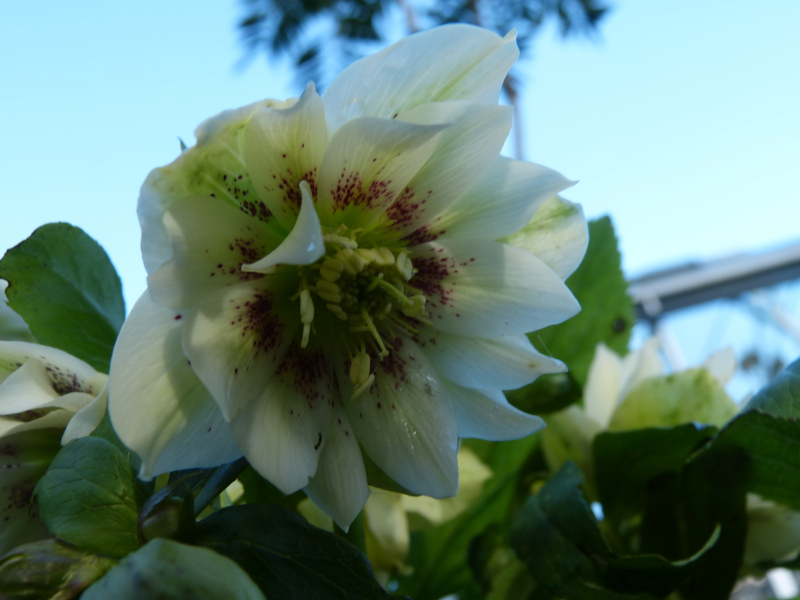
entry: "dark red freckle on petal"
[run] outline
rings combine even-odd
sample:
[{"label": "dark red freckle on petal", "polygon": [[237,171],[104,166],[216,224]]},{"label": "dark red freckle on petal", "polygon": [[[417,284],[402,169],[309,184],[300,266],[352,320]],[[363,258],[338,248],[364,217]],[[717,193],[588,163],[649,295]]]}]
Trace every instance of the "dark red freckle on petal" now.
[{"label": "dark red freckle on petal", "polygon": [[218,268],[222,268],[223,266],[221,263],[217,265]]},{"label": "dark red freckle on petal", "polygon": [[363,418],[363,414],[361,412],[359,415],[359,418]]},{"label": "dark red freckle on petal", "polygon": [[395,382],[395,389],[399,389],[400,385],[399,387],[399,382]]},{"label": "dark red freckle on petal", "polygon": [[377,403],[377,408],[380,409],[381,407],[381,403],[379,403],[381,402]]},{"label": "dark red freckle on petal", "polygon": [[373,158],[372,162],[376,162],[377,158]]},{"label": "dark red freckle on petal", "polygon": [[235,368],[234,373],[236,375],[238,375],[238,368]]},{"label": "dark red freckle on petal", "polygon": [[215,273],[211,273],[210,275],[211,277],[215,276]]},{"label": "dark red freckle on petal", "polygon": [[287,155],[285,153],[281,155],[283,156],[281,157],[286,158]]},{"label": "dark red freckle on petal", "polygon": [[191,365],[191,361],[187,359],[187,362],[190,367]]},{"label": "dark red freckle on petal", "polygon": [[239,175],[238,178],[240,180],[244,177],[241,175]]},{"label": "dark red freckle on petal", "polygon": [[475,260],[475,258],[471,258],[470,261],[470,262],[474,262]]},{"label": "dark red freckle on petal", "polygon": [[223,180],[224,182],[227,178],[227,174],[223,175]]},{"label": "dark red freckle on petal", "polygon": [[293,410],[292,410],[290,410],[290,414],[292,414],[293,416],[294,412]]},{"label": "dark red freckle on petal", "polygon": [[210,195],[211,197],[215,197],[217,196],[213,193],[211,193]]},{"label": "dark red freckle on petal", "polygon": [[339,425],[341,425],[341,419],[337,419]]},{"label": "dark red freckle on petal", "polygon": [[176,315],[174,319],[177,320],[175,321],[181,320],[182,316],[180,315]]},{"label": "dark red freckle on petal", "polygon": [[212,429],[210,426],[207,430],[207,432],[211,432],[211,428]]},{"label": "dark red freckle on petal", "polygon": [[349,436],[349,431],[347,430],[345,430],[345,435],[348,436]]},{"label": "dark red freckle on petal", "polygon": [[231,321],[231,323],[229,324],[234,325],[235,323],[235,321]]},{"label": "dark red freckle on petal", "polygon": [[318,434],[318,440],[315,446],[314,447],[315,450],[318,450],[321,444],[322,440],[322,435],[320,431]]}]

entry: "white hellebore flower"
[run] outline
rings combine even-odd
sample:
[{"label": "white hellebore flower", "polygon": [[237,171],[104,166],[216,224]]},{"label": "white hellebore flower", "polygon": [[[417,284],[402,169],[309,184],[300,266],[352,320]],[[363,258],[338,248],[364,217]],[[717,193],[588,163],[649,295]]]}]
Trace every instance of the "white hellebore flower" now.
[{"label": "white hellebore flower", "polygon": [[[369,496],[361,448],[387,474],[411,492],[439,498],[455,495],[458,488],[458,438],[510,439],[527,435],[542,427],[542,420],[510,407],[500,390],[526,385],[540,374],[564,370],[563,364],[538,353],[523,334],[572,317],[580,308],[563,281],[578,265],[586,248],[586,227],[579,209],[564,211],[583,224],[567,237],[559,227],[542,227],[542,255],[497,240],[523,229],[546,200],[572,183],[547,168],[498,156],[511,126],[511,108],[497,105],[501,84],[518,54],[513,34],[503,38],[477,27],[453,25],[417,34],[348,67],[320,97],[311,83],[299,100],[265,101],[218,115],[197,128],[197,143],[171,164],[150,173],[138,203],[149,288],[130,313],[115,347],[110,378],[110,416],[120,439],[142,456],[142,478],[177,469],[215,466],[243,455],[260,474],[287,494],[300,489],[345,529]],[[545,237],[558,230],[558,252]]]},{"label": "white hellebore flower", "polygon": [[28,342],[0,341],[0,555],[21,544],[50,536],[30,506],[31,495],[38,479],[43,475],[61,445],[92,432],[105,415],[107,375],[98,372],[85,362],[61,350]]}]

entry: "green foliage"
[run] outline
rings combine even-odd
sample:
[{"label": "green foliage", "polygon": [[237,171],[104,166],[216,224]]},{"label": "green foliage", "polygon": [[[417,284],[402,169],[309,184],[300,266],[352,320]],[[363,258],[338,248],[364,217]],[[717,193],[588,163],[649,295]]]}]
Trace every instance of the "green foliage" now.
[{"label": "green foliage", "polygon": [[78,597],[85,589],[116,565],[116,561],[109,558],[96,556],[56,540],[49,539],[21,546],[4,556],[0,561],[0,596],[5,600],[25,600],[40,599],[68,600]]},{"label": "green foliage", "polygon": [[65,223],[55,223],[40,227],[27,239],[7,252],[0,262],[0,277],[10,282],[7,292],[9,306],[22,317],[39,343],[58,348],[84,360],[98,370],[107,373],[114,341],[126,315],[120,280],[106,253],[95,241],[78,228]]},{"label": "green foliage", "polygon": [[589,243],[585,257],[578,269],[567,279],[566,283],[581,305],[581,312],[565,322],[529,334],[531,341],[542,352],[565,362],[569,369],[569,373],[543,376],[528,386],[506,393],[510,402],[527,412],[544,413],[559,410],[578,400],[585,382],[596,345],[602,342],[621,356],[626,353],[634,318],[633,302],[627,293],[627,284],[622,272],[617,239],[610,218],[604,217],[589,223]]},{"label": "green foliage", "polygon": [[580,490],[583,480],[581,472],[574,463],[568,462],[538,493],[528,499],[513,521],[510,542],[522,561],[526,563],[536,582],[556,597],[571,600],[640,600],[661,598],[673,590],[697,569],[698,559],[716,543],[716,534],[712,535],[696,555],[679,562],[671,562],[657,555],[620,556],[610,550],[593,515]]},{"label": "green foliage", "polygon": [[792,418],[800,418],[800,359],[788,366],[766,387],[757,393],[748,403],[745,410],[758,410],[777,417]]},{"label": "green foliage", "polygon": [[171,600],[179,598],[202,600],[264,600],[264,596],[253,582],[235,562],[210,550],[186,545],[171,540],[157,539],[151,541],[134,553],[122,560],[119,565],[94,584],[80,597],[84,600],[139,600],[145,598],[152,600]]},{"label": "green foliage", "polygon": [[221,509],[200,522],[198,543],[236,561],[260,588],[267,598],[296,599],[314,598],[320,600],[349,598],[363,600],[386,597],[386,594],[373,577],[368,561],[358,550],[335,535],[313,527],[296,513],[274,505],[252,504]]},{"label": "green foliage", "polygon": [[136,532],[137,514],[146,496],[146,487],[138,481],[126,456],[111,443],[100,438],[84,437],[67,444],[56,456],[48,470],[36,486],[35,493],[38,499],[41,517],[49,530],[59,538],[92,553],[116,557],[121,557],[138,548]]}]

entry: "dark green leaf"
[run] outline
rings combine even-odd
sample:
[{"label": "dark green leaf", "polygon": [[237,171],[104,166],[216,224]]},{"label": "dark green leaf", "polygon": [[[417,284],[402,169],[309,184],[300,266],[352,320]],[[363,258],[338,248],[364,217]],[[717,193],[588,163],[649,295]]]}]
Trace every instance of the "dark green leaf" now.
[{"label": "dark green leaf", "polygon": [[146,495],[146,487],[138,481],[126,456],[111,443],[100,438],[84,437],[69,443],[57,454],[50,467],[36,486],[41,518],[51,532],[61,539],[92,553],[120,557],[138,548],[136,533],[137,515]]},{"label": "dark green leaf", "polygon": [[204,600],[265,600],[258,588],[242,569],[233,561],[210,550],[182,544],[173,540],[155,539],[122,560],[120,564],[93,585],[81,596],[82,600],[174,600],[181,599]]},{"label": "dark green leaf", "polygon": [[749,401],[745,410],[759,410],[778,417],[793,418],[800,418],[800,359],[788,366],[767,386],[760,391]]},{"label": "dark green leaf", "polygon": [[716,434],[716,429],[709,427],[698,427],[691,423],[671,428],[654,428],[614,433],[602,433],[595,437],[593,448],[598,495],[606,517],[615,523],[627,514],[640,511],[644,508],[648,488],[655,479],[669,473],[678,474],[682,471],[685,462],[692,453]]},{"label": "dark green leaf", "polygon": [[69,600],[77,597],[90,585],[101,577],[117,563],[114,559],[96,556],[55,540],[50,539],[20,546],[0,559],[0,597],[4,600],[25,600],[46,599]]},{"label": "dark green leaf", "polygon": [[552,412],[565,407],[578,399],[597,345],[601,341],[621,356],[626,353],[634,317],[633,303],[627,292],[627,284],[621,269],[621,259],[613,226],[608,216],[589,222],[590,241],[583,262],[566,282],[581,305],[581,312],[563,323],[529,334],[531,341],[542,352],[566,362],[570,373],[544,376],[528,386],[506,393],[511,402],[525,411],[535,413]]},{"label": "dark green leaf", "polygon": [[288,496],[284,494],[268,481],[262,477],[251,467],[247,467],[238,477],[244,488],[243,501],[247,504],[263,503],[264,504],[273,504],[292,509],[295,508],[300,501],[307,497],[301,490]]},{"label": "dark green leaf", "polygon": [[374,578],[367,559],[351,545],[332,534],[311,526],[298,514],[278,506],[258,504],[251,504],[220,509],[199,523],[199,544],[206,546],[236,561],[260,587],[266,597],[272,599],[362,599],[385,598],[386,594]]},{"label": "dark green leaf", "polygon": [[10,307],[22,317],[39,343],[61,349],[85,361],[102,372],[107,372],[115,339],[125,317],[125,311],[119,278],[104,250],[91,238],[78,228],[65,223],[55,223],[40,227],[27,239],[7,252],[0,262],[0,277],[9,281],[7,295]]},{"label": "dark green leaf", "polygon": [[536,582],[556,597],[571,600],[622,600],[660,598],[673,590],[697,568],[698,561],[716,542],[717,532],[705,539],[706,543],[696,555],[679,562],[670,562],[658,555],[618,556],[610,550],[580,489],[584,478],[575,463],[568,462],[536,495],[529,498],[513,521],[510,542],[520,558],[526,563]]}]

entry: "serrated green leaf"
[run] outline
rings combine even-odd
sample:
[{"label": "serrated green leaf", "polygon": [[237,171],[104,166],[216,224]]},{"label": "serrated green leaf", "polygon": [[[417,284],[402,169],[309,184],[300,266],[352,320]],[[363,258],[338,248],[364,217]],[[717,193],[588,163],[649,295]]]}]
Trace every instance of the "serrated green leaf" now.
[{"label": "serrated green leaf", "polygon": [[0,262],[0,277],[10,282],[7,290],[8,306],[22,317],[39,343],[61,349],[85,361],[98,370],[107,373],[113,346],[125,316],[125,311],[119,278],[104,249],[80,229],[66,223],[54,223],[40,227],[27,239],[7,252]]},{"label": "serrated green leaf", "polygon": [[220,509],[199,523],[198,544],[212,549],[236,561],[270,599],[303,599],[312,598],[316,600],[339,599],[367,600],[387,597],[386,593],[375,580],[366,557],[351,545],[332,534],[313,527],[298,514],[275,505],[249,504]]},{"label": "serrated green leaf", "polygon": [[563,323],[529,334],[531,341],[542,352],[565,362],[570,373],[543,376],[528,386],[505,393],[511,403],[527,412],[542,413],[559,410],[576,401],[584,384],[596,345],[601,342],[620,355],[626,354],[634,317],[633,303],[627,292],[627,284],[621,269],[621,259],[613,226],[608,216],[589,222],[589,244],[583,262],[566,282],[581,305],[581,312]]},{"label": "serrated green leaf", "polygon": [[39,599],[68,600],[78,597],[85,589],[116,565],[116,560],[93,555],[72,546],[51,539],[19,546],[0,559],[0,597],[4,600],[32,600]]},{"label": "serrated green leaf", "polygon": [[51,532],[59,538],[91,553],[117,557],[123,556],[139,548],[136,535],[137,514],[146,496],[146,487],[138,481],[126,456],[111,443],[101,438],[85,437],[69,443],[57,454],[49,469],[39,481],[34,492],[38,499],[41,518]]},{"label": "serrated green leaf", "polygon": [[264,596],[250,578],[235,562],[208,549],[191,546],[167,539],[155,539],[122,560],[120,564],[95,583],[80,597],[84,600],[139,600],[145,598],[149,600],[172,600],[181,599],[204,600],[264,600]]},{"label": "serrated green leaf", "polygon": [[758,410],[777,417],[794,418],[800,417],[800,360],[797,360],[779,373],[771,383],[756,394],[748,403],[744,410]]}]

